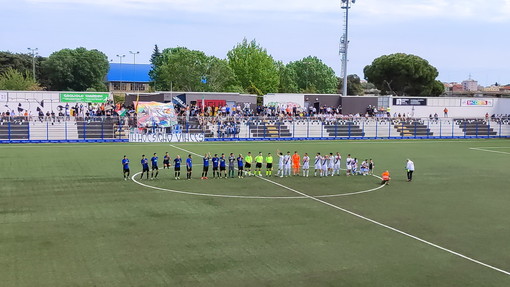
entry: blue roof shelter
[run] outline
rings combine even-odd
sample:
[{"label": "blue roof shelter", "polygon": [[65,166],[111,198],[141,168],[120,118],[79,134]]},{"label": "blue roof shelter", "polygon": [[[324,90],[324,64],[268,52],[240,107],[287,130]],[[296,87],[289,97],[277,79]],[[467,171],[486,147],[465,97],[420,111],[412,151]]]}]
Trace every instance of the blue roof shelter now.
[{"label": "blue roof shelter", "polygon": [[148,83],[152,81],[149,76],[149,72],[151,69],[151,64],[146,64],[110,63],[110,67],[109,71],[107,75],[107,82],[129,82]]}]

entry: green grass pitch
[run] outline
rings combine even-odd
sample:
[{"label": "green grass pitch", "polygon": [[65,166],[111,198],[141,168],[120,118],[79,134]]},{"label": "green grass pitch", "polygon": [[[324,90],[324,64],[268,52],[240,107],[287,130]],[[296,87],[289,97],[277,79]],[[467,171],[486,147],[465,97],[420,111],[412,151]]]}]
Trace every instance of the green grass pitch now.
[{"label": "green grass pitch", "polygon": [[[259,142],[149,144],[71,144],[1,145],[0,151],[0,286],[478,286],[510,286],[510,181],[509,177],[510,145],[509,140],[459,140],[423,141],[377,141]],[[161,168],[164,152],[185,157],[189,151],[196,153],[276,153],[276,149],[304,154],[340,152],[345,160],[348,152],[359,159],[374,158],[378,175],[387,168],[392,174],[391,185],[365,193],[343,196],[347,194],[378,188],[380,179],[369,176],[314,178],[292,177],[263,179],[259,178],[200,180],[201,165],[195,165],[192,181],[173,180],[173,170],[160,170],[159,180],[123,181],[121,159],[125,153],[130,158],[132,175],[140,171],[140,155],[158,152]],[[405,182],[405,158],[411,158],[416,166],[413,183]],[[193,153],[194,164],[201,164],[201,158]],[[191,196],[185,192],[205,194]],[[210,195],[241,196],[236,198]]]}]

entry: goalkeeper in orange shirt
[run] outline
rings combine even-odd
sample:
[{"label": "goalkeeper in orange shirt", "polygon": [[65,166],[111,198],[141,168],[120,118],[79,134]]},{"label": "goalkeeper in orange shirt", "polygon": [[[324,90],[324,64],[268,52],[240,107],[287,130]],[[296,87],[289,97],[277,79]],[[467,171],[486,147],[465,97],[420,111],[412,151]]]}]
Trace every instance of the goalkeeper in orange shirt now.
[{"label": "goalkeeper in orange shirt", "polygon": [[292,156],[292,160],[293,174],[294,176],[298,176],[300,171],[300,164],[301,158],[299,154],[298,154],[296,150]]}]

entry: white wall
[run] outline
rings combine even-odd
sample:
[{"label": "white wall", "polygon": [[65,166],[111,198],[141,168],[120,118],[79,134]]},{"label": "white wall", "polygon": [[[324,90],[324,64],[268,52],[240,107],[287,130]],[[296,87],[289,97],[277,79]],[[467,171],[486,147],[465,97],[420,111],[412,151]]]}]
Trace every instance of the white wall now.
[{"label": "white wall", "polygon": [[[20,103],[22,108],[31,111],[32,116],[37,114],[37,108],[40,108],[45,113],[48,111],[58,113],[58,105],[65,106],[66,103],[60,103],[60,95],[61,91],[0,91],[0,113],[14,110],[17,115],[18,113],[18,106]],[[76,103],[69,103],[70,106],[74,106]],[[42,101],[44,101],[44,106],[40,106]],[[109,98],[112,99],[112,95],[111,92]],[[89,92],[79,92],[84,94]],[[99,92],[103,94],[107,92]]]},{"label": "white wall", "polygon": [[269,95],[264,95],[263,102],[265,106],[266,106],[271,103],[277,103],[281,105],[285,105],[289,104],[293,105],[296,104],[300,107],[304,107],[304,95],[302,94],[267,94]]},{"label": "white wall", "polygon": [[[510,114],[510,99],[506,98],[440,98],[427,98],[427,106],[414,106],[414,112],[413,110],[413,106],[399,106],[393,105],[393,101],[390,101],[390,112],[392,116],[395,113],[408,114],[408,113],[416,117],[428,117],[431,113],[433,116],[436,112],[442,118],[444,108],[448,108],[448,117],[463,118],[479,118],[484,117],[487,112],[489,115],[496,114]],[[474,105],[478,102],[470,102],[471,106],[466,102],[469,101],[477,100],[486,105]]]}]

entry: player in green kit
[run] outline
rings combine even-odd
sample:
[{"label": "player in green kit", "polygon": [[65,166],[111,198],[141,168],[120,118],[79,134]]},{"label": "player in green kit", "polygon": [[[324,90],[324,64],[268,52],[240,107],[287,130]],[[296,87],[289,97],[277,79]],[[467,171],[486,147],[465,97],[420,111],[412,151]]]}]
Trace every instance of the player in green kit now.
[{"label": "player in green kit", "polygon": [[258,176],[262,176],[261,171],[264,157],[263,159],[263,157],[261,152],[259,152],[259,153],[255,158],[256,167],[255,170],[255,175]]},{"label": "player in green kit", "polygon": [[249,153],[245,156],[245,175],[247,176],[251,176],[251,165],[253,161],[253,156],[252,158],[251,152],[247,152]]},{"label": "player in green kit", "polygon": [[273,158],[271,154],[272,153],[268,153],[268,154],[265,159],[266,163],[266,177],[270,177],[272,176],[273,164]]}]

